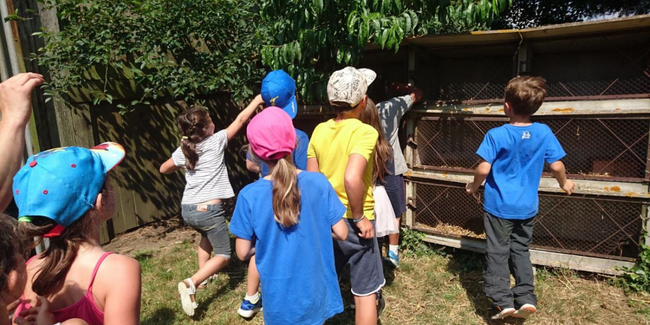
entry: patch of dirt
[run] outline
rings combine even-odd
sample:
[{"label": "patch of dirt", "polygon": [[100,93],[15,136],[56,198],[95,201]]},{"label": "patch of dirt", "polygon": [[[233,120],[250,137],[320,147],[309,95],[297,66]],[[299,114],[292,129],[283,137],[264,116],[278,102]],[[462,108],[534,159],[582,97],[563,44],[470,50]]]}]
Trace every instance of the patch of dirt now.
[{"label": "patch of dirt", "polygon": [[179,217],[157,221],[123,234],[119,235],[110,242],[103,246],[105,250],[121,254],[132,256],[139,251],[145,251],[158,250],[171,244],[179,243],[185,240],[195,242],[199,240],[199,233],[195,231],[181,222]]}]

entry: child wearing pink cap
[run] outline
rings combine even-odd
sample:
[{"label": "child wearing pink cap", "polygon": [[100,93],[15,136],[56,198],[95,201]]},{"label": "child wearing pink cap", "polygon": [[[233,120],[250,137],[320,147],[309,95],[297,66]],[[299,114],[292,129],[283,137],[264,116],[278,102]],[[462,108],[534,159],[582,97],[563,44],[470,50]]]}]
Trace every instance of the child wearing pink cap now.
[{"label": "child wearing pink cap", "polygon": [[290,116],[278,107],[269,107],[252,119],[247,129],[247,134],[250,145],[250,153],[269,167],[270,174],[240,190],[229,229],[236,237],[236,253],[240,259],[245,260],[255,253],[257,266],[261,279],[261,284],[265,297],[263,314],[265,324],[322,324],[329,318],[344,310],[335,268],[332,237],[343,241],[348,235],[348,230],[342,219],[346,211],[329,182],[322,174],[298,170],[293,164],[291,154],[296,144],[296,135]]}]

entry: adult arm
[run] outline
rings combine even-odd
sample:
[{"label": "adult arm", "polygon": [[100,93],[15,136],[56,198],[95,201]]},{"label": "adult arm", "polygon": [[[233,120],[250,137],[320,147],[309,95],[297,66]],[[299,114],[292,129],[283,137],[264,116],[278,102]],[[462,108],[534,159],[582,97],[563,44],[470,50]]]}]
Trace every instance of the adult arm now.
[{"label": "adult arm", "polygon": [[2,115],[0,122],[0,156],[0,211],[4,211],[13,197],[12,192],[13,177],[21,167],[25,142],[25,130],[30,118],[32,110],[32,104],[31,93],[35,87],[42,84],[44,80],[42,75],[33,73],[22,73],[8,79],[0,84],[0,112]]},{"label": "adult arm", "polygon": [[226,129],[227,139],[230,140],[238,133],[243,126],[250,118],[257,108],[258,106],[263,105],[264,101],[261,96],[262,95],[257,95],[254,99],[244,110],[239,113],[237,117]]},{"label": "adult arm", "polygon": [[109,255],[104,263],[110,267],[104,272],[102,284],[106,285],[108,289],[104,306],[104,325],[136,325],[140,323],[141,285],[141,271],[139,263],[136,260],[126,256],[118,255]]},{"label": "adult arm", "polygon": [[468,194],[475,194],[480,186],[484,181],[489,173],[491,169],[491,164],[484,160],[482,160],[479,164],[476,169],[473,182],[466,184],[466,190]]},{"label": "adult arm", "polygon": [[557,160],[549,165],[550,169],[553,175],[557,180],[560,187],[569,195],[573,194],[574,188],[574,183],[566,178],[566,173],[565,166],[562,161]]}]

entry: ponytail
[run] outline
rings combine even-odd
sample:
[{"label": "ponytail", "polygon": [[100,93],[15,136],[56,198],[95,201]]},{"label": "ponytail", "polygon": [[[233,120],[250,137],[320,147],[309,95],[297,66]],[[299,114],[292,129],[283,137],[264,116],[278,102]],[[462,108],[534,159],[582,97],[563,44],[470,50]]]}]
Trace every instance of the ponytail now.
[{"label": "ponytail", "polygon": [[187,170],[193,171],[195,168],[199,158],[196,148],[196,144],[201,142],[208,136],[207,131],[212,123],[206,108],[194,107],[177,117],[177,124],[182,136],[181,139],[181,149],[185,157],[185,166]]},{"label": "ponytail", "polygon": [[385,183],[384,175],[389,173],[386,167],[386,162],[393,159],[392,148],[386,139],[385,139],[377,109],[375,104],[369,97],[366,103],[366,107],[359,117],[360,121],[371,126],[377,130],[378,134],[378,139],[375,146],[375,152],[373,160],[373,184],[377,184],[378,179],[381,183]]},{"label": "ponytail", "polygon": [[274,216],[275,220],[285,228],[288,228],[297,224],[300,212],[301,202],[300,192],[297,185],[297,169],[293,164],[291,154],[277,160],[271,176],[273,183],[272,197]]}]

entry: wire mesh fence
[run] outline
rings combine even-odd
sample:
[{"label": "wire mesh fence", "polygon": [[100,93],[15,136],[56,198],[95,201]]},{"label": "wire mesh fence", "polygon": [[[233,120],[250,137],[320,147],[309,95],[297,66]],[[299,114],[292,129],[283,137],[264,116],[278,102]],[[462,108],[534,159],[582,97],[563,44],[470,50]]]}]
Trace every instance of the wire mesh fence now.
[{"label": "wire mesh fence", "polygon": [[[563,196],[540,193],[539,213],[535,218],[535,225],[533,247],[559,252],[600,257],[614,257],[632,259],[637,257],[644,220],[645,204],[639,201],[620,199],[607,199],[583,196]],[[414,182],[415,194],[414,228],[426,232],[454,237],[465,237],[484,239],[482,193],[476,197],[468,196],[461,185],[453,185],[437,182]]]},{"label": "wire mesh fence", "polygon": [[[470,47],[433,49],[423,55],[423,62],[432,58],[436,65],[426,76],[434,79],[432,87],[425,89],[427,99],[443,104],[457,103],[470,104],[502,102],[505,87],[508,81],[519,73],[545,77],[548,88],[547,101],[581,99],[629,98],[650,97],[650,31],[640,31],[627,33],[603,34],[592,36],[535,40],[525,42],[528,47],[515,44],[487,45]],[[528,51],[530,71],[517,72],[518,54],[525,49]]]},{"label": "wire mesh fence", "polygon": [[[648,176],[647,170],[650,121],[642,118],[627,119],[590,117],[572,118],[538,119],[550,127],[567,153],[564,161],[569,177],[608,180],[646,180]],[[427,117],[418,122],[415,138],[417,145],[415,160],[415,165],[428,169],[465,171],[470,172],[478,163],[480,159],[475,153],[488,130],[502,125],[507,122],[503,119],[439,117]]]},{"label": "wire mesh fence", "polygon": [[559,99],[569,99],[577,97],[603,98],[610,97],[623,98],[627,97],[634,98],[650,93],[650,34],[647,30],[642,32],[566,39],[547,40],[533,44],[534,56],[532,62],[532,75],[540,75],[546,78],[549,90],[547,96],[548,100]]}]

